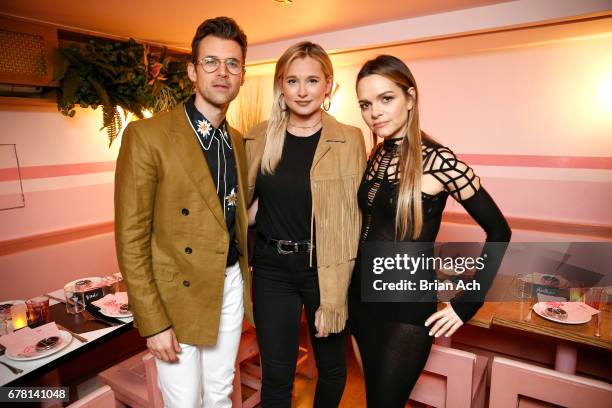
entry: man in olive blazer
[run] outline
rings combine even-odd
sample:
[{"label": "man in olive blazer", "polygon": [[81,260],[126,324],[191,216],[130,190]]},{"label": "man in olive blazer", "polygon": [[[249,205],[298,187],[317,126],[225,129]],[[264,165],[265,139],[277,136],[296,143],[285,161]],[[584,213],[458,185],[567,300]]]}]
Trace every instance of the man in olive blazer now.
[{"label": "man in olive blazer", "polygon": [[195,86],[195,97],[168,112],[159,114],[152,118],[131,123],[124,133],[116,168],[115,199],[116,246],[120,268],[127,282],[129,300],[136,324],[151,351],[157,358],[158,375],[165,406],[200,406],[203,385],[205,406],[229,407],[234,365],[242,328],[243,314],[252,322],[250,291],[251,281],[247,261],[247,170],[242,136],[225,123],[226,108],[236,96],[244,80],[244,62],[247,38],[232,19],[220,17],[206,21],[198,28],[192,44],[192,61],[188,67],[188,73]]}]

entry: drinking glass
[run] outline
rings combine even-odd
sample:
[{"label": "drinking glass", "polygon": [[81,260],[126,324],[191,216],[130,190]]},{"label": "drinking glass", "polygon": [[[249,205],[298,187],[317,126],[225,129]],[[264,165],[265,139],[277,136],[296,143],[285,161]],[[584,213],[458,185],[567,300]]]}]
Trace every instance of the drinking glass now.
[{"label": "drinking glass", "polygon": [[584,302],[588,305],[600,311],[601,301],[602,297],[604,292],[603,293],[604,287],[591,287],[585,294],[584,298]]},{"label": "drinking glass", "polygon": [[69,284],[64,287],[64,293],[66,301],[66,310],[68,314],[77,314],[83,311],[85,303],[84,298],[84,292],[78,289],[75,284]]},{"label": "drinking glass", "polygon": [[49,298],[45,296],[39,296],[34,298],[26,300],[26,304],[28,315],[28,319],[30,324],[47,323],[51,321],[50,315]]},{"label": "drinking glass", "polygon": [[532,292],[532,287],[531,283],[532,275],[530,274],[517,274],[514,279],[514,283],[513,287],[514,293],[514,297],[522,301],[525,300],[531,299],[532,295],[531,290]]}]

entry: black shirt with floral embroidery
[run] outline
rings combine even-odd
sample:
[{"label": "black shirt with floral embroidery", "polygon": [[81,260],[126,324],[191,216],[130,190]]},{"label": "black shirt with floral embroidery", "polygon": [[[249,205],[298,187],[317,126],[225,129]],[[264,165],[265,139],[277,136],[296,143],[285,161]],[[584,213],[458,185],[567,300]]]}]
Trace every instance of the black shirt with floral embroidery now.
[{"label": "black shirt with floral embroidery", "polygon": [[228,133],[226,121],[223,121],[219,128],[215,128],[211,123],[195,106],[195,96],[184,103],[186,115],[201,148],[210,171],[219,198],[230,237],[227,266],[235,264],[238,260],[238,252],[236,244],[235,221],[235,216],[237,200],[237,174],[235,158],[231,143],[231,139]]}]

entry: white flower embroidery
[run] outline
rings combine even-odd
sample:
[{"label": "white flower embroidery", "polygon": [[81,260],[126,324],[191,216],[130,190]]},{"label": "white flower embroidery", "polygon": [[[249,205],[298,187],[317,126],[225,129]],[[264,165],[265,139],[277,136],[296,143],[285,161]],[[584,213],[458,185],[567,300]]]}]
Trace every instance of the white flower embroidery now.
[{"label": "white flower embroidery", "polygon": [[237,189],[233,188],[230,193],[225,198],[228,207],[232,207],[236,206],[237,202],[237,197],[236,190]]},{"label": "white flower embroidery", "polygon": [[198,126],[197,131],[206,139],[208,136],[210,132],[212,127],[210,123],[206,121],[202,120],[198,120],[197,122]]}]

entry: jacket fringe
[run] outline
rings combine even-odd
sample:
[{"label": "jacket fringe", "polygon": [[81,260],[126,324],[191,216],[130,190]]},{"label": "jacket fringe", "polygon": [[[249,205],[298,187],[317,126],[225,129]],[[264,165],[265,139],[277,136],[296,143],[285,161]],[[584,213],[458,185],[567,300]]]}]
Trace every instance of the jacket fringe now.
[{"label": "jacket fringe", "polygon": [[313,212],[313,220],[316,226],[316,251],[320,294],[322,326],[324,332],[331,333],[338,333],[344,330],[348,316],[346,301],[348,289],[358,248],[361,223],[361,215],[355,199],[361,179],[360,174],[333,179],[313,180],[312,184]]},{"label": "jacket fringe", "polygon": [[[352,175],[341,178],[318,180],[312,182],[312,201],[313,209],[312,214],[316,228],[316,250],[318,267],[329,266],[345,262],[356,257],[359,241],[356,237],[359,237],[361,225],[361,215],[357,205],[353,205],[361,179],[361,175]],[[339,213],[341,219],[337,218]]]},{"label": "jacket fringe", "polygon": [[344,330],[348,316],[347,306],[345,304],[341,307],[333,305],[326,305],[322,304],[319,309],[321,311],[322,327],[323,332],[330,333],[338,333]]}]

